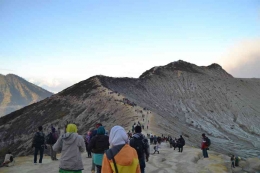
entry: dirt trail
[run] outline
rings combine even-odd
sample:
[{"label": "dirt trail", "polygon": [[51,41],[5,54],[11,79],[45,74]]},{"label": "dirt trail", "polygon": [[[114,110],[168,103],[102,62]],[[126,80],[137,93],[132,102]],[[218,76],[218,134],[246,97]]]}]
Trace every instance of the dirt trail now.
[{"label": "dirt trail", "polygon": [[[160,154],[151,154],[149,162],[146,162],[147,165],[146,170],[147,173],[171,173],[175,172],[182,173],[193,173],[198,172],[215,173],[219,173],[232,172],[227,165],[229,165],[229,157],[209,151],[210,159],[203,159],[201,155],[201,151],[198,149],[190,147],[184,147],[183,153],[179,153],[176,149],[175,151],[171,148],[166,143],[162,143],[160,151]],[[15,166],[0,168],[0,173],[37,173],[41,172],[58,173],[59,161],[51,161],[50,156],[44,156],[43,164],[33,165],[33,156],[27,156],[25,157],[19,157],[15,159],[16,161]],[[83,173],[90,173],[91,165],[91,159],[87,158],[87,154],[83,152],[82,156],[85,170],[84,169]],[[151,153],[153,153],[153,146],[151,146]]]}]

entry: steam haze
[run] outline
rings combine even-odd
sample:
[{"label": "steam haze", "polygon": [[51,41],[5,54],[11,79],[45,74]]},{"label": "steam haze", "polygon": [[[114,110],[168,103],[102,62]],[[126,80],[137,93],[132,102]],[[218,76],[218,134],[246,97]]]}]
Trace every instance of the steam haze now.
[{"label": "steam haze", "polygon": [[260,39],[252,39],[250,40],[245,40],[240,42],[229,49],[226,53],[221,59],[219,63],[222,65],[225,70],[235,77],[242,78],[260,78]]}]

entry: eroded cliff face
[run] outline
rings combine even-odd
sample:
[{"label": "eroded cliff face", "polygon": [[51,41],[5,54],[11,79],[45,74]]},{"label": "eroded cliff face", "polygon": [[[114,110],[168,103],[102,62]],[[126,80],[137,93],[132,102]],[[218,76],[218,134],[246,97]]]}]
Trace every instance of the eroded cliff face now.
[{"label": "eroded cliff face", "polygon": [[185,136],[189,144],[195,146],[200,145],[201,137],[201,133],[207,133],[212,141],[212,149],[224,153],[235,153],[247,157],[259,155],[260,144],[260,140],[259,136],[260,132],[260,114],[260,79],[240,79],[234,78],[223,70],[220,65],[214,64],[207,67],[199,67],[195,65],[181,61],[178,61],[167,65],[163,67],[155,67],[141,75],[139,79],[117,79],[104,77],[100,78],[103,86],[120,93],[142,107],[146,107],[162,118],[157,118],[158,126],[177,137],[181,134]]},{"label": "eroded cliff face", "polygon": [[1,149],[0,154],[4,154],[7,149],[10,149],[18,154],[23,155],[32,154],[31,145],[31,140],[38,126],[43,125],[45,134],[50,131],[50,126],[53,125],[62,131],[66,123],[77,123],[80,134],[84,134],[87,130],[92,129],[96,122],[101,122],[108,129],[115,125],[121,125],[128,130],[138,118],[142,117],[153,116],[154,122],[154,128],[158,134],[170,134],[174,137],[178,137],[181,133],[184,136],[188,144],[192,146],[199,146],[201,141],[201,133],[206,133],[212,141],[212,150],[228,154],[229,153],[238,154],[244,157],[250,157],[259,155],[260,149],[259,129],[260,95],[260,79],[240,79],[234,78],[223,70],[219,65],[215,64],[205,67],[200,67],[183,61],[179,61],[160,67],[155,67],[147,71],[137,79],[129,78],[113,78],[102,76],[96,76],[76,84],[49,98],[14,112],[0,119],[0,137],[1,141],[0,146]]}]

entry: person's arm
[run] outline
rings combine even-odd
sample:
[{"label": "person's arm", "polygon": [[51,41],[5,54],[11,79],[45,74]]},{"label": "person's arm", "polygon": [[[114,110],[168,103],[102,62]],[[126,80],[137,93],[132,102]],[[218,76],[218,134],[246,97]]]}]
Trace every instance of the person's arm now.
[{"label": "person's arm", "polygon": [[79,136],[80,139],[79,144],[79,148],[80,152],[84,152],[85,150],[85,143],[83,137]]},{"label": "person's arm", "polygon": [[91,152],[93,148],[96,140],[96,136],[91,139],[89,144],[88,147],[88,148]]},{"label": "person's arm", "polygon": [[113,173],[111,166],[110,168],[110,163],[106,155],[107,154],[104,154],[102,164],[102,168],[101,173]]},{"label": "person's arm", "polygon": [[36,135],[34,135],[32,142],[32,148],[35,147],[35,143]]},{"label": "person's arm", "polygon": [[52,145],[53,150],[57,152],[57,151],[61,151],[62,149],[62,138],[60,137],[53,146]]}]

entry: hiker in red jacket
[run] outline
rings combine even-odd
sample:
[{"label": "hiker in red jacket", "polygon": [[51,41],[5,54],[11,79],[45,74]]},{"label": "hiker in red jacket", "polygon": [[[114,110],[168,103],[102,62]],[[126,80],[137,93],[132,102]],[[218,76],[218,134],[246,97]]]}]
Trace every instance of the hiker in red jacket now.
[{"label": "hiker in red jacket", "polygon": [[201,147],[204,158],[208,158],[208,152],[207,154],[208,146],[206,141],[208,140],[206,140],[207,138],[205,134],[203,132],[202,136],[202,140]]}]

